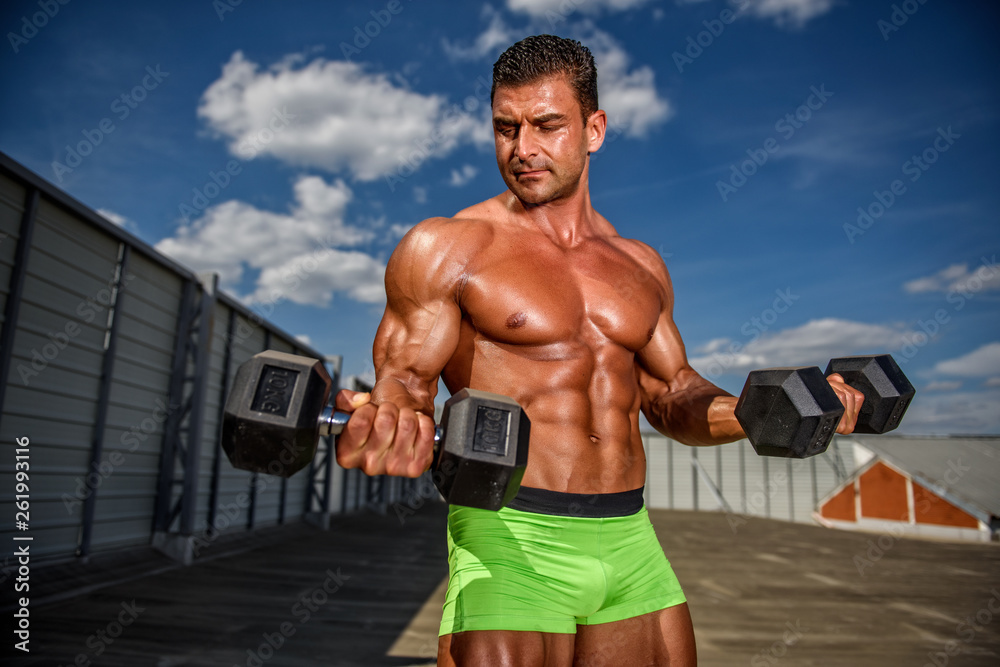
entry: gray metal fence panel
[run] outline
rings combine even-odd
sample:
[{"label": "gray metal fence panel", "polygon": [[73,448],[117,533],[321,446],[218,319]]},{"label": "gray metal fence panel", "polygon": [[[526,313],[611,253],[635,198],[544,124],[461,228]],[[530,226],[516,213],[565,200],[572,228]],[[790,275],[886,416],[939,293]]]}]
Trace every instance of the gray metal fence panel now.
[{"label": "gray metal fence panel", "polygon": [[661,508],[671,508],[672,504],[667,450],[668,438],[655,434],[643,434],[643,438],[646,457],[646,477],[644,499],[647,506]]},{"label": "gray metal fence panel", "polygon": [[[13,266],[15,259],[16,243],[20,233],[20,225],[25,203],[26,191],[23,186],[0,174],[0,318],[2,318],[6,303]],[[0,322],[0,328],[4,323]]]},{"label": "gray metal fence panel", "polygon": [[[15,275],[24,274],[14,322],[0,322],[0,334],[9,327],[10,368],[4,383],[0,442],[13,443],[17,437],[29,437],[32,554],[39,558],[71,558],[82,545],[90,552],[150,543],[164,438],[183,290],[195,277],[188,271],[0,153],[0,314],[4,311]],[[206,532],[213,507],[229,519],[228,530],[243,531],[250,525],[250,473],[233,470],[224,456],[218,460],[218,420],[223,397],[223,360],[231,346],[230,378],[240,363],[266,346],[316,356],[316,352],[270,324],[255,317],[230,297],[220,295],[212,314],[214,325],[208,365],[196,503],[196,531]],[[287,482],[264,475],[254,509],[254,527],[297,519],[303,515],[308,476],[303,472]],[[17,250],[27,201],[40,192],[30,239],[20,265]],[[0,532],[16,532],[12,493],[0,494]],[[0,461],[0,484],[14,489],[14,454]],[[230,341],[226,329],[232,312],[237,312],[237,335]],[[129,257],[121,292],[115,288],[123,257]],[[105,363],[114,327],[113,366]],[[93,503],[93,522],[85,522],[88,497]],[[212,493],[216,467],[220,471],[216,495]],[[101,403],[102,387],[107,387],[107,402]],[[95,433],[104,415],[102,433]]]},{"label": "gray metal fence panel", "polygon": [[[658,434],[643,434],[647,460],[646,502],[649,507],[669,509],[695,509],[705,511],[724,511],[715,497],[715,491],[720,494],[731,512],[742,517],[756,516],[800,522],[811,523],[817,502],[835,488],[839,481],[836,469],[836,458],[839,447],[836,437],[826,453],[807,459],[791,459],[758,457],[747,440],[716,447],[689,447]],[[696,472],[691,464],[696,459],[704,472],[704,476]]]},{"label": "gray metal fence panel", "polygon": [[110,471],[98,493],[92,544],[93,550],[148,543],[151,536],[151,517],[155,503],[164,425],[169,414],[168,397],[171,359],[183,281],[180,277],[139,254],[131,256],[128,272],[122,277],[123,292],[115,310],[119,323],[117,354],[113,374],[102,458],[106,469]]},{"label": "gray metal fence panel", "polygon": [[90,469],[90,450],[107,320],[100,317],[99,303],[108,284],[114,279],[120,242],[86,225],[62,209],[43,199],[40,203],[28,261],[22,305],[14,342],[13,360],[5,397],[3,431],[0,435],[6,442],[22,435],[31,438],[31,479],[37,481],[39,491],[31,493],[31,526],[34,550],[39,556],[75,553],[81,519],[82,501],[99,483],[99,473]]},{"label": "gray metal fence panel", "polygon": [[668,450],[671,467],[670,474],[671,487],[673,491],[673,509],[688,510],[695,510],[700,509],[697,494],[697,487],[694,483],[692,463],[692,448],[670,440]]},{"label": "gray metal fence panel", "polygon": [[[233,468],[224,456],[220,462],[217,504],[219,510],[214,527],[218,535],[245,530],[249,520],[251,484],[254,477],[251,473]],[[235,335],[232,345],[229,380],[230,384],[239,365],[264,349],[267,336],[266,331],[241,314],[236,317]],[[211,374],[208,395],[218,400],[221,384],[221,365],[216,360],[226,344],[229,308],[221,304],[217,306],[213,330],[213,348],[217,353],[213,354],[213,366],[218,377],[213,384]],[[203,512],[199,509],[198,526],[208,527],[207,503]],[[218,407],[206,409],[206,415],[216,421]],[[209,447],[202,446],[203,456],[206,449],[214,450],[214,443]],[[217,433],[217,421],[214,432],[211,428],[206,429],[206,433]],[[208,462],[202,462],[203,468]]]},{"label": "gray metal fence panel", "polygon": [[742,476],[742,462],[748,455],[755,456],[752,449],[746,441],[742,441],[719,448],[720,454],[719,460],[721,464],[721,479],[717,481],[721,493],[732,511],[739,511],[739,502],[745,482]]},{"label": "gray metal fence panel", "polygon": [[[209,519],[212,514],[212,477],[219,446],[219,425],[218,414],[219,404],[224,398],[220,397],[222,378],[222,368],[226,347],[226,338],[229,309],[216,301],[212,312],[207,315],[212,318],[211,338],[209,344],[210,351],[208,360],[207,379],[199,455],[195,527],[200,531],[209,526]],[[237,520],[228,529],[243,529],[247,526],[245,521]],[[244,479],[249,478],[249,473],[241,472]]]},{"label": "gray metal fence panel", "polygon": [[[235,472],[229,463],[217,439],[220,434],[220,414],[226,398],[225,387],[229,387],[238,365],[231,357],[227,374],[226,362],[230,347],[229,327],[231,318],[235,318],[235,314],[229,306],[217,300],[214,307],[208,379],[206,389],[205,429],[204,433],[210,440],[214,440],[209,446],[203,447],[203,465],[208,465],[213,472],[218,467],[218,479],[210,480],[209,484],[214,486],[214,496],[211,492],[204,514],[199,511],[199,517],[196,523],[199,533],[211,529],[218,532],[237,530],[223,512],[219,512],[219,490],[223,485],[223,475],[230,476]],[[247,476],[242,474],[239,478],[245,482]]]}]

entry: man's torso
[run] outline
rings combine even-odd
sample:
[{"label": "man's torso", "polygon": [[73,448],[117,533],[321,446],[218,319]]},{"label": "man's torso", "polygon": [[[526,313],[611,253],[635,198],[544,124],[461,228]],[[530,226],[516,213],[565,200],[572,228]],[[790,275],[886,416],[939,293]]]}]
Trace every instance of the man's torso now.
[{"label": "man's torso", "polygon": [[650,272],[651,250],[638,242],[621,238],[602,217],[596,233],[561,244],[521,220],[509,220],[495,198],[460,213],[449,225],[460,240],[452,250],[464,254],[465,267],[457,296],[462,317],[458,348],[441,375],[451,391],[468,386],[511,396],[520,402],[532,420],[532,450],[523,485],[575,493],[610,493],[639,488],[645,481],[645,462],[638,430],[639,395],[634,356],[650,340],[664,305],[667,287]]}]

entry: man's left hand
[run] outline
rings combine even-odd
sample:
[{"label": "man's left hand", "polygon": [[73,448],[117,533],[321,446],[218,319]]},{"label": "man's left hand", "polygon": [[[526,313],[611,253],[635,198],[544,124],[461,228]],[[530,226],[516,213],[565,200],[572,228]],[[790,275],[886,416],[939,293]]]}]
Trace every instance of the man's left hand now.
[{"label": "man's left hand", "polygon": [[856,426],[861,407],[864,401],[864,395],[858,390],[846,384],[841,374],[833,373],[826,378],[832,388],[845,408],[844,414],[838,425],[836,432],[840,434],[851,434]]}]

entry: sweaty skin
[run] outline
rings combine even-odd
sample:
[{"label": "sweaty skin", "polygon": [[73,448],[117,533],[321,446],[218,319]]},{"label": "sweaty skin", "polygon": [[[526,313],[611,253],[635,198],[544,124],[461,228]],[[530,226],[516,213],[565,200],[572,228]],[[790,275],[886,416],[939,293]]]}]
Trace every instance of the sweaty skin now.
[{"label": "sweaty skin", "polygon": [[[606,493],[636,489],[645,482],[645,461],[637,423],[640,408],[655,429],[689,446],[722,444],[746,437],[734,416],[736,398],[699,376],[688,364],[683,343],[672,318],[673,292],[666,268],[658,254],[642,242],[625,239],[591,206],[588,183],[589,155],[601,147],[607,124],[603,110],[585,119],[566,79],[556,75],[522,87],[497,89],[493,105],[497,164],[509,190],[448,218],[432,218],[417,225],[403,238],[386,266],[387,307],[373,344],[377,381],[371,396],[340,392],[337,407],[355,412],[336,446],[340,465],[361,468],[367,473],[419,476],[432,461],[434,400],[439,376],[452,393],[466,386],[511,396],[523,406],[532,422],[532,445],[523,485],[565,492]],[[847,409],[837,432],[853,431],[862,395],[832,374],[829,381]]]},{"label": "sweaty skin", "polygon": [[[654,344],[667,351],[675,335],[669,314],[671,288],[659,255],[639,242],[622,239],[605,219],[594,211],[571,239],[556,238],[528,220],[520,201],[510,191],[463,211],[451,219],[427,220],[412,231],[399,247],[388,266],[389,306],[374,348],[380,374],[398,378],[399,386],[420,384],[428,401],[439,368],[449,392],[472,386],[512,397],[525,409],[533,425],[530,458],[522,485],[573,493],[609,493],[639,488],[645,481],[645,466],[638,422],[641,400],[639,379],[644,350]],[[435,285],[433,299],[420,299],[416,291],[428,289],[427,275]],[[439,255],[425,274],[426,248],[435,248]],[[376,388],[374,401],[390,386],[385,382]],[[427,402],[411,406],[431,413],[432,405]],[[650,363],[684,363],[653,357]],[[419,346],[414,339],[414,329],[421,332]]]},{"label": "sweaty skin", "polygon": [[[688,445],[717,445],[746,437],[733,414],[737,399],[698,375],[688,364],[683,343],[672,318],[673,294],[668,272],[660,256],[646,244],[619,236],[612,225],[591,206],[588,183],[589,157],[603,143],[607,120],[602,110],[585,117],[565,77],[551,76],[521,87],[498,87],[492,105],[497,164],[509,190],[447,218],[432,218],[417,225],[401,240],[386,268],[387,306],[373,345],[377,382],[370,396],[341,391],[336,405],[354,413],[337,443],[337,462],[346,467],[361,467],[366,473],[418,476],[432,461],[434,401],[440,377],[452,393],[468,386],[510,396],[522,405],[531,421],[531,448],[522,485],[570,493],[612,493],[641,488],[647,475],[639,428],[640,409],[655,429]],[[465,632],[441,637],[439,664],[569,664],[616,647],[616,664],[695,664],[694,640],[686,604],[623,621],[580,628],[576,635],[494,631]],[[828,378],[847,408],[839,432],[853,430],[861,397],[834,374]]]}]

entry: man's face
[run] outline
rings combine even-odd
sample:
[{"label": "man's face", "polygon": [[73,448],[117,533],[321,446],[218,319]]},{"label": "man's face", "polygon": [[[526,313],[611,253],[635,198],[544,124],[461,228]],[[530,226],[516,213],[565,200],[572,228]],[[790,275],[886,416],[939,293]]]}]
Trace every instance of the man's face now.
[{"label": "man's face", "polygon": [[579,188],[587,163],[588,153],[598,149],[603,139],[603,125],[596,132],[594,127],[595,117],[603,118],[603,112],[595,112],[586,126],[583,121],[581,108],[565,76],[551,76],[519,87],[498,87],[495,92],[492,108],[497,163],[502,176],[509,189],[526,204],[542,204],[572,195]]}]

